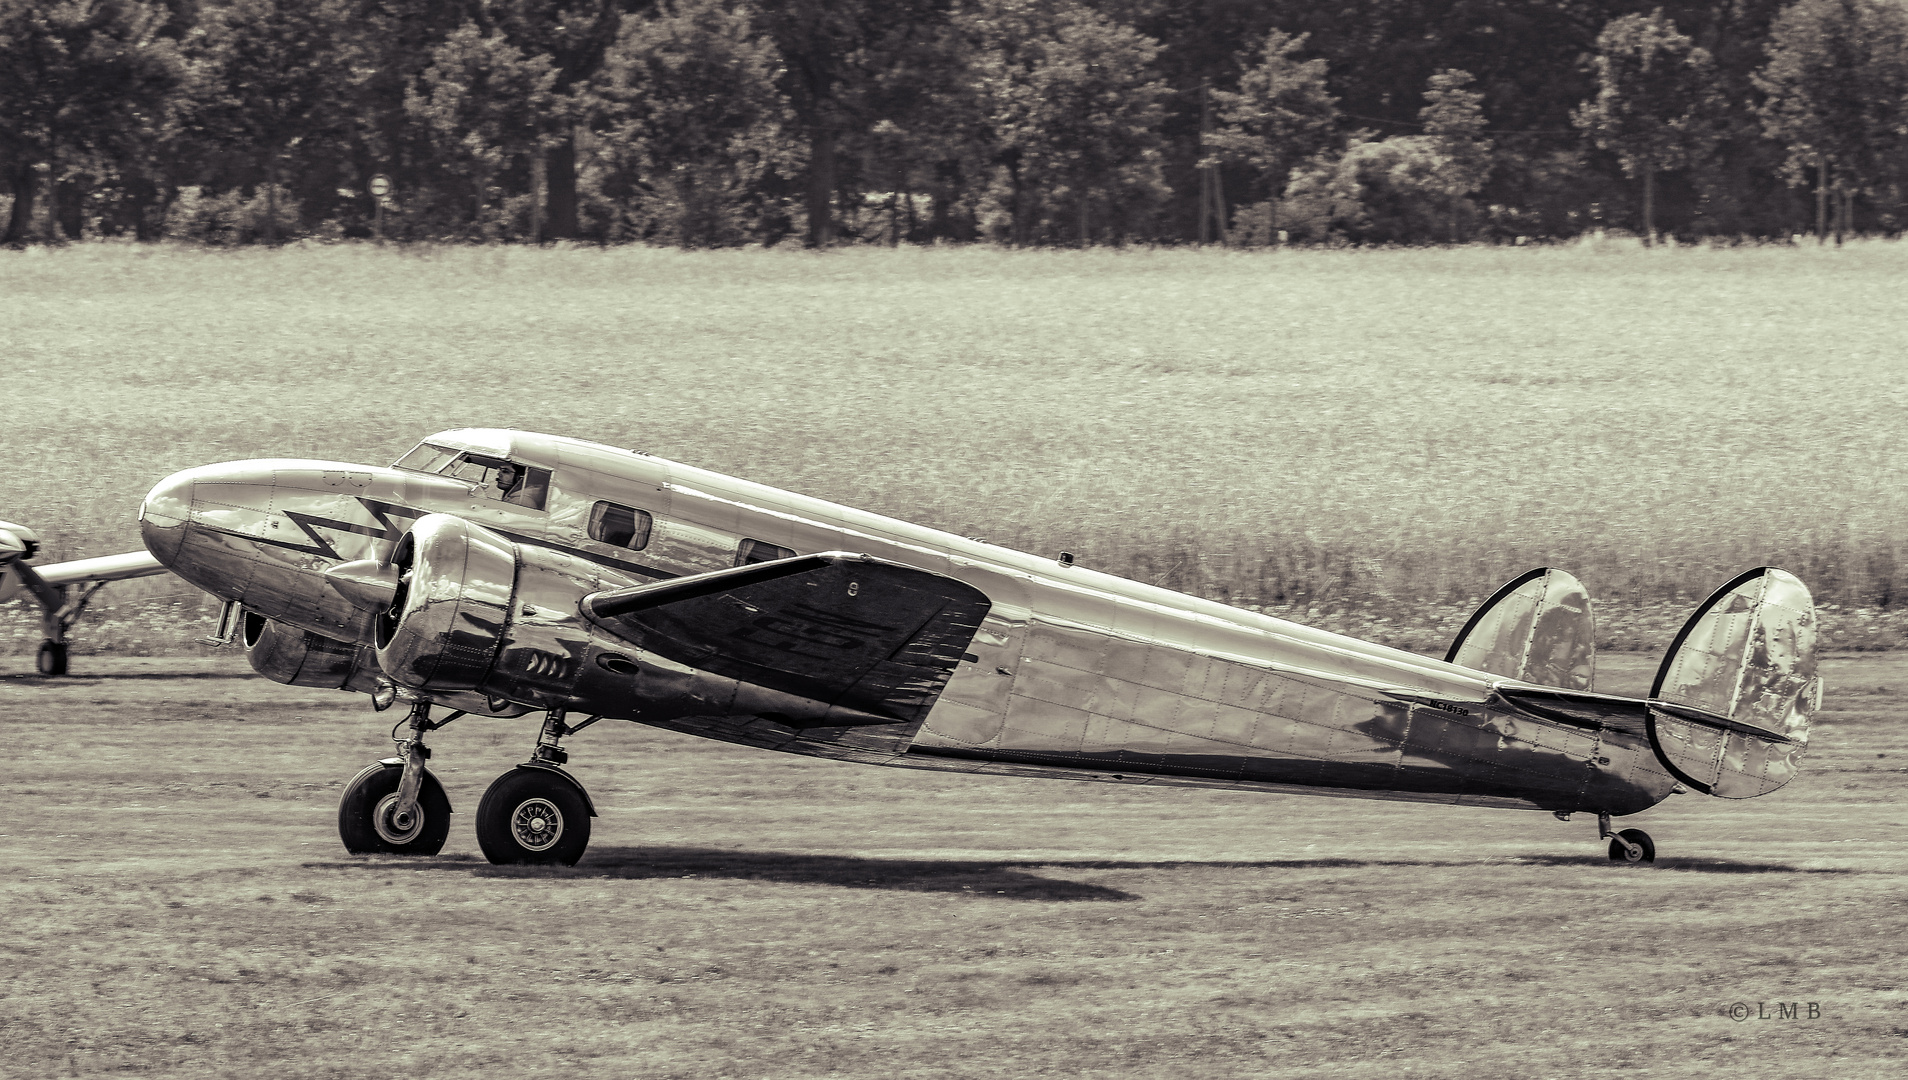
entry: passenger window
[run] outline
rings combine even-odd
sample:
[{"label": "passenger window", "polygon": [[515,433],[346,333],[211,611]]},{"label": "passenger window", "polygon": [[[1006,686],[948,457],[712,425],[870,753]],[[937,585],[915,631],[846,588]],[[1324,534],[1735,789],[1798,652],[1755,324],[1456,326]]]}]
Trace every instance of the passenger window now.
[{"label": "passenger window", "polygon": [[796,554],[793,550],[765,543],[754,539],[744,538],[740,544],[735,565],[740,566],[791,558]]},{"label": "passenger window", "polygon": [[594,540],[632,550],[641,550],[647,545],[652,525],[652,516],[647,512],[606,502],[597,502],[592,508],[588,529],[589,536]]}]

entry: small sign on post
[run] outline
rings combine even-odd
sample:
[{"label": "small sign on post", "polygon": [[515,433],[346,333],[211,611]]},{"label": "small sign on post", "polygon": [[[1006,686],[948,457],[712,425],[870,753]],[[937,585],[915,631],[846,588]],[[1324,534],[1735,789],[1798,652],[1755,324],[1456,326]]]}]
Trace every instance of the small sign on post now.
[{"label": "small sign on post", "polygon": [[381,244],[383,239],[383,221],[384,211],[390,200],[389,196],[392,189],[391,180],[385,174],[376,174],[369,180],[368,189],[376,202],[374,231],[377,242]]}]

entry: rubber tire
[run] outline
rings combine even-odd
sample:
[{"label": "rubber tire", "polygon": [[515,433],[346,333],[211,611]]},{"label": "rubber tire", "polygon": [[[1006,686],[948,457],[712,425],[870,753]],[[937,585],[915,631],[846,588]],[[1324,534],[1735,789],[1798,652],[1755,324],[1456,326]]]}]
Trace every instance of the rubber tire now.
[{"label": "rubber tire", "polygon": [[[485,856],[492,864],[541,865],[574,865],[582,856],[590,840],[591,822],[588,806],[574,782],[566,776],[539,769],[518,768],[499,777],[485,793],[476,813],[477,840]],[[544,798],[558,809],[563,829],[555,845],[543,851],[530,850],[518,842],[511,830],[511,818],[518,807],[531,798]]]},{"label": "rubber tire", "polygon": [[365,768],[348,783],[340,802],[338,820],[339,835],[347,851],[356,854],[436,855],[442,850],[450,829],[451,804],[439,781],[428,772],[423,776],[418,797],[419,808],[425,818],[422,828],[414,839],[404,845],[393,845],[380,836],[371,817],[382,798],[399,790],[403,767],[379,762]]},{"label": "rubber tire", "polygon": [[[1621,840],[1638,845],[1642,850],[1642,856],[1634,862],[1644,864],[1653,864],[1655,857],[1653,841],[1647,833],[1636,829],[1625,829],[1616,834]],[[1612,839],[1609,849],[1609,859],[1617,863],[1628,864],[1632,862],[1624,845],[1617,839]]]},{"label": "rubber tire", "polygon": [[36,658],[36,669],[42,677],[58,677],[68,673],[68,645],[62,642],[43,641]]}]

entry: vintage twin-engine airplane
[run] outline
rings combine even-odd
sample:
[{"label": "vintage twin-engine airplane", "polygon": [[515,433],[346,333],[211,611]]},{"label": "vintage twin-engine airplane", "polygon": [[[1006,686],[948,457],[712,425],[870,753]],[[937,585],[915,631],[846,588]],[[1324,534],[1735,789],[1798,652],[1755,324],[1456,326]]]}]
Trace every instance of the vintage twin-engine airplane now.
[{"label": "vintage twin-engine airplane", "polygon": [[283,683],[369,692],[376,707],[409,703],[409,738],[349,782],[338,811],[341,837],[351,851],[434,854],[446,841],[450,801],[426,764],[425,734],[465,714],[543,716],[532,757],[490,785],[475,816],[479,844],[491,861],[573,863],[584,853],[594,811],[559,741],[605,717],[758,747],[874,764],[978,773],[1244,788],[1596,814],[1613,861],[1654,861],[1650,837],[1609,823],[1686,789],[1737,799],[1773,792],[1794,776],[1819,699],[1813,605],[1805,586],[1784,571],[1759,567],[1728,583],[1697,610],[1669,650],[1646,700],[1592,693],[1594,642],[1589,598],[1574,577],[1549,567],[1520,576],[1488,599],[1440,661],[1264,615],[968,539],[625,450],[514,430],[461,430],[432,435],[388,469],[319,461],[251,460],[188,469],[159,482],[142,505],[141,534],[157,563],[226,601],[256,670]]}]

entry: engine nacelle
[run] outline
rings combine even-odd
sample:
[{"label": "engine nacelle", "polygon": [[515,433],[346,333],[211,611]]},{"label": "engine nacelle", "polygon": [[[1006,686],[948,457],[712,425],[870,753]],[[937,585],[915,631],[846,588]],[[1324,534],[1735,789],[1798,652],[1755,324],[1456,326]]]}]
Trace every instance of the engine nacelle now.
[{"label": "engine nacelle", "polygon": [[924,716],[988,609],[985,594],[952,578],[862,555],[834,552],[720,570],[660,584],[634,583],[583,559],[534,545],[520,545],[485,527],[448,515],[425,515],[398,545],[391,559],[401,582],[390,610],[377,620],[378,661],[388,679],[435,699],[476,693],[492,701],[661,723],[680,718],[756,717],[794,728],[892,726],[899,732]]},{"label": "engine nacelle", "polygon": [[431,514],[420,518],[414,528],[401,539],[391,555],[392,567],[401,575],[389,610],[374,621],[374,635],[380,667],[398,683],[422,691],[474,691],[481,685],[495,659],[516,584],[516,544],[451,515]]},{"label": "engine nacelle", "polygon": [[574,688],[582,661],[592,650],[590,627],[579,616],[579,601],[591,592],[630,585],[628,580],[608,578],[592,563],[559,552],[513,542],[495,532],[455,516],[424,515],[394,549],[391,562],[401,579],[390,609],[375,622],[378,664],[398,684],[435,696],[469,692],[544,707],[563,707]]},{"label": "engine nacelle", "polygon": [[248,660],[255,671],[274,681],[291,685],[369,692],[376,689],[379,672],[374,654],[357,644],[338,641],[272,620],[249,610],[243,613],[241,635]]}]

